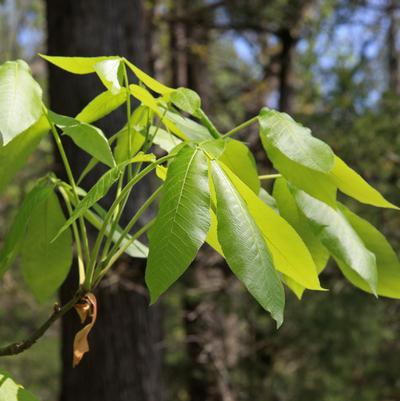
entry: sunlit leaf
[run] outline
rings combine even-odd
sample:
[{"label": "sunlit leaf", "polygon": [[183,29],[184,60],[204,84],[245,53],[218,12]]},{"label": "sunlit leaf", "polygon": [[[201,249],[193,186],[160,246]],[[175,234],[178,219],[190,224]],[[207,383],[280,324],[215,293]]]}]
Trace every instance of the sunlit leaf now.
[{"label": "sunlit leaf", "polygon": [[301,165],[310,169],[325,173],[329,172],[332,168],[334,164],[334,154],[328,145],[311,135],[311,130],[294,121],[288,114],[265,108],[263,108],[259,114],[260,134],[263,145],[266,143],[276,148],[289,159]]},{"label": "sunlit leaf", "polygon": [[121,67],[121,60],[117,59],[110,59],[104,60],[99,62],[94,65],[94,68],[100,79],[104,85],[111,93],[115,95],[121,91],[121,83],[122,79],[120,65]]},{"label": "sunlit leaf", "polygon": [[363,203],[369,204],[374,206],[386,208],[393,208],[398,209],[398,207],[389,202],[375,189],[370,185],[356,172],[352,169],[342,160],[339,157],[335,156],[335,163],[330,175],[333,181],[342,192],[354,198]]},{"label": "sunlit leaf", "polygon": [[0,66],[0,144],[6,145],[15,137],[37,122],[42,114],[42,91],[39,85],[33,78],[28,65],[22,60],[10,61],[6,62]]},{"label": "sunlit leaf", "polygon": [[303,241],[292,226],[283,218],[267,205],[227,167],[221,164],[224,171],[246,203],[250,213],[261,231],[267,243],[269,249],[273,257],[275,268],[307,288],[317,290],[321,290],[315,264],[309,251]]},{"label": "sunlit leaf", "polygon": [[95,65],[100,62],[106,60],[114,60],[120,58],[116,56],[106,57],[74,57],[52,56],[39,54],[42,58],[51,63],[62,69],[75,74],[87,74],[96,72]]},{"label": "sunlit leaf", "polygon": [[108,90],[100,94],[91,101],[75,118],[80,121],[86,123],[90,123],[99,120],[113,111],[123,104],[126,100],[126,89],[121,87],[121,91],[115,94]]},{"label": "sunlit leaf", "polygon": [[2,369],[0,369],[0,401],[39,401],[35,396],[18,384],[10,377],[9,373]]},{"label": "sunlit leaf", "polygon": [[[400,299],[400,262],[397,255],[387,240],[372,224],[358,216],[342,205],[340,205],[340,209],[369,250],[375,254],[377,267],[378,276],[377,293],[380,295],[392,298]],[[367,282],[360,277],[361,276],[348,267],[344,262],[338,261],[339,266],[346,277],[352,284],[367,292],[371,292],[370,288]]]},{"label": "sunlit leaf", "polygon": [[322,202],[310,196],[304,192],[292,187],[291,190],[296,200],[298,207],[307,218],[314,233],[335,259],[342,261],[355,271],[367,282],[374,294],[376,294],[377,282],[377,276],[376,259],[373,253],[368,250],[362,240],[347,220],[341,210],[335,210]]},{"label": "sunlit leaf", "polygon": [[154,91],[162,95],[166,95],[170,93],[173,89],[166,86],[156,80],[150,76],[130,62],[128,60],[124,59],[124,61],[141,82],[142,82],[148,87]]},{"label": "sunlit leaf", "polygon": [[221,161],[227,166],[249,187],[258,195],[260,188],[260,182],[254,157],[247,146],[243,143],[239,141],[231,139],[228,139],[223,152],[219,159]]},{"label": "sunlit leaf", "polygon": [[169,95],[171,102],[181,110],[190,114],[196,115],[198,111],[201,107],[201,100],[199,96],[196,92],[192,90],[187,88],[182,87],[172,91]]}]

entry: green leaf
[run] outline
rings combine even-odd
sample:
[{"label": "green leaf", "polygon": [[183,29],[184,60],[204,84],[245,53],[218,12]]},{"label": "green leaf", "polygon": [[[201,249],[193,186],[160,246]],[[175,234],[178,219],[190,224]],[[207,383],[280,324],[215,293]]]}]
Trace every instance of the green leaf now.
[{"label": "green leaf", "polygon": [[184,146],[179,152],[169,166],[166,180],[164,186],[164,194],[162,198],[156,220],[149,237],[149,253],[146,270],[146,282],[149,288],[152,303],[180,277],[194,259],[200,247],[205,240],[210,224],[210,198],[208,184],[207,160],[203,152],[196,148]]},{"label": "green leaf", "polygon": [[196,115],[198,111],[201,107],[201,100],[199,96],[196,92],[192,90],[187,88],[182,87],[172,91],[169,96],[172,103],[176,106],[181,110],[190,114]]},{"label": "green leaf", "polygon": [[217,221],[218,239],[228,264],[237,277],[242,281],[248,290],[264,309],[270,312],[272,316],[276,321],[278,327],[282,325],[285,299],[283,287],[278,275],[274,268],[274,264],[266,243],[261,232],[238,192],[233,184],[216,161],[212,161],[212,175],[216,193],[217,207]]},{"label": "green leaf", "polygon": [[344,214],[339,210],[335,210],[322,202],[310,196],[304,192],[292,187],[291,190],[296,200],[298,207],[307,218],[313,232],[336,260],[342,261],[348,265],[362,277],[369,285],[373,293],[376,294],[377,282],[377,276],[376,259],[373,253],[368,250],[363,242],[346,218]]},{"label": "green leaf", "polygon": [[0,143],[7,144],[15,137],[37,122],[42,114],[42,91],[39,85],[33,78],[28,65],[22,60],[16,61],[8,61],[0,66]]},{"label": "green leaf", "polygon": [[75,74],[87,74],[96,72],[95,67],[96,64],[102,61],[107,60],[119,59],[119,56],[103,57],[73,57],[51,56],[39,54],[42,58],[51,63],[62,69]]},{"label": "green leaf", "polygon": [[38,301],[42,302],[52,296],[62,283],[66,277],[72,262],[72,238],[70,230],[65,230],[62,235],[58,236],[57,240],[52,241],[59,228],[66,221],[57,197],[54,192],[50,192],[46,199],[33,209],[26,230],[21,247],[21,267],[24,280]]},{"label": "green leaf", "polygon": [[267,143],[279,150],[289,159],[301,165],[310,169],[325,173],[329,172],[332,168],[334,164],[334,154],[328,145],[311,135],[311,130],[294,121],[288,114],[275,111],[264,107],[259,114],[260,134],[263,145]]},{"label": "green leaf", "polygon": [[170,111],[166,111],[165,117],[175,125],[180,131],[184,133],[187,138],[200,141],[214,139],[214,138],[210,133],[207,128],[200,124],[192,120],[177,113]]},{"label": "green leaf", "polygon": [[126,89],[122,87],[120,93],[114,94],[108,90],[102,93],[93,99],[75,118],[75,119],[85,123],[90,123],[98,120],[102,118],[110,113],[122,105],[126,100]]},{"label": "green leaf", "polygon": [[267,205],[227,167],[221,163],[222,168],[239,193],[246,203],[250,213],[258,226],[267,243],[269,249],[273,257],[275,267],[279,271],[290,277],[300,284],[307,288],[317,290],[323,290],[320,286],[315,264],[309,251],[303,241],[292,226],[283,218]]},{"label": "green leaf", "polygon": [[335,156],[335,163],[330,175],[336,186],[344,193],[354,198],[363,203],[372,205],[378,207],[399,209],[398,207],[389,202],[375,189],[366,182],[357,172],[352,169],[342,160],[339,157]]},{"label": "green leaf", "polygon": [[173,91],[173,89],[166,86],[156,80],[150,76],[130,62],[128,60],[124,59],[125,64],[128,66],[141,82],[142,82],[148,87],[157,93],[161,94],[162,95],[166,95]]},{"label": "green leaf", "polygon": [[303,190],[312,196],[326,203],[335,209],[336,205],[336,186],[329,175],[307,168],[293,161],[288,158],[276,148],[265,142],[264,147],[270,160],[273,164],[274,168],[280,172],[284,177],[298,188]]},{"label": "green leaf", "polygon": [[108,166],[110,167],[114,167],[115,163],[111,149],[107,139],[101,130],[94,126],[86,123],[81,122],[75,119],[57,114],[49,110],[48,115],[51,121],[61,129],[62,129],[63,133],[71,138],[77,146],[84,150],[89,154]]},{"label": "green leaf", "polygon": [[121,59],[109,59],[105,60],[99,62],[94,65],[94,69],[106,88],[113,94],[118,94],[122,89],[120,81],[122,81]]},{"label": "green leaf", "polygon": [[[377,291],[378,295],[386,296],[391,298],[400,299],[400,262],[397,255],[387,240],[372,224],[358,216],[342,205],[339,205],[340,209],[369,250],[375,254],[377,267],[378,277]],[[358,274],[351,269],[343,261],[338,261],[339,266],[346,277],[352,284],[367,292],[371,292],[367,282]]]},{"label": "green leaf", "polygon": [[12,224],[5,238],[5,241],[0,253],[0,278],[12,263],[17,255],[21,245],[26,228],[28,226],[32,213],[41,203],[45,201],[53,189],[53,185],[49,185],[48,179],[40,179],[32,189],[25,197],[21,205],[20,206]]},{"label": "green leaf", "polygon": [[72,214],[59,230],[54,239],[56,239],[75,221],[80,217],[91,207],[107,194],[111,187],[119,178],[122,172],[121,166],[117,166],[105,172],[96,183],[89,191],[85,197],[76,205],[74,210]]},{"label": "green leaf", "polygon": [[187,137],[166,115],[166,113],[162,112],[158,104],[156,99],[144,88],[138,85],[132,84],[129,87],[131,94],[137,99],[144,105],[151,109],[159,117],[162,122],[166,127],[180,138],[183,139],[187,139]]},{"label": "green leaf", "polygon": [[9,143],[6,146],[0,147],[0,194],[18,171],[21,169],[26,162],[29,156],[38,146],[42,138],[48,131],[50,127],[45,117],[41,117],[38,122],[16,137]]},{"label": "green leaf", "polygon": [[178,145],[182,143],[182,140],[173,135],[167,131],[161,128],[153,126],[152,125],[149,129],[149,134],[152,138],[154,135],[153,142],[153,143],[157,145],[162,149],[169,153],[170,152]]},{"label": "green leaf", "polygon": [[249,187],[258,195],[260,188],[260,182],[254,157],[247,146],[243,143],[239,141],[228,138],[224,151],[219,159],[221,161],[228,167]]},{"label": "green leaf", "polygon": [[326,249],[312,231],[306,218],[300,211],[292,194],[284,178],[279,178],[274,182],[273,192],[273,196],[277,203],[280,215],[295,229],[306,245],[310,252],[316,266],[318,275],[325,268],[329,258],[329,254]]},{"label": "green leaf", "polygon": [[39,401],[35,396],[18,384],[10,377],[9,373],[2,369],[0,369],[0,401]]},{"label": "green leaf", "polygon": [[[279,178],[274,182],[273,193],[273,197],[276,201],[280,215],[295,229],[306,245],[314,261],[318,275],[325,267],[329,258],[329,254],[326,249],[312,231],[306,218],[300,211],[292,194],[290,191],[286,181],[284,178]],[[286,284],[292,289],[299,298],[301,298],[305,288],[289,277],[285,277]]]}]

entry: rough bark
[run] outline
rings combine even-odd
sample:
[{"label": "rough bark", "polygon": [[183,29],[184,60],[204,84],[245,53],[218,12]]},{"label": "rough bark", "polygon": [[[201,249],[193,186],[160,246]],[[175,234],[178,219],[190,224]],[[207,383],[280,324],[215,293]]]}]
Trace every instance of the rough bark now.
[{"label": "rough bark", "polygon": [[[89,337],[91,350],[76,369],[72,369],[72,342],[78,327],[78,321],[74,313],[68,314],[62,322],[62,374],[61,401],[163,401],[162,380],[162,356],[159,346],[161,339],[161,312],[159,307],[149,307],[143,284],[143,264],[131,259],[120,263],[96,293],[99,310],[98,320]],[[145,23],[144,0],[87,0],[83,1],[69,0],[47,0],[48,28],[48,53],[54,55],[79,56],[117,55],[125,56],[144,69],[149,67],[146,46],[149,36]],[[56,68],[49,67],[49,92],[52,110],[67,115],[75,115],[86,103],[103,90],[95,76],[74,76]],[[89,158],[76,149],[70,141],[64,140],[75,176],[85,165]],[[103,121],[101,127],[109,134],[116,132],[124,122],[124,116],[122,111]],[[77,279],[71,276],[61,291],[61,300],[67,299],[77,284]],[[102,172],[99,168],[85,184],[92,184]],[[138,202],[130,202],[129,215]],[[144,195],[142,187],[139,198]]]}]

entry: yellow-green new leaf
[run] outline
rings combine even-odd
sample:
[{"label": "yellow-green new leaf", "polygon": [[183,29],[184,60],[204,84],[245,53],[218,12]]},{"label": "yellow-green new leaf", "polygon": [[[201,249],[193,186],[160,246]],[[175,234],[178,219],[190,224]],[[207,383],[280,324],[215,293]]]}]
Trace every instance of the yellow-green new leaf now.
[{"label": "yellow-green new leaf", "polygon": [[0,369],[0,401],[40,401],[36,397],[20,385],[15,382],[10,376],[9,373],[2,369]]},{"label": "yellow-green new leaf", "polygon": [[293,227],[283,218],[267,205],[227,167],[221,163],[223,169],[246,203],[251,214],[261,231],[267,243],[273,258],[276,269],[293,279],[300,284],[309,289],[321,290],[316,267],[312,257],[308,249]]},{"label": "yellow-green new leaf", "polygon": [[298,207],[307,218],[314,233],[335,259],[342,261],[355,271],[367,282],[374,294],[376,294],[377,286],[377,271],[375,255],[369,251],[360,237],[347,220],[344,214],[339,210],[335,210],[322,202],[310,196],[304,192],[292,187],[291,190],[295,198]]},{"label": "yellow-green new leaf", "polygon": [[254,157],[247,146],[242,142],[228,138],[223,152],[219,159],[222,162],[227,166],[249,187],[257,194],[260,192],[260,182]]},{"label": "yellow-green new leaf", "polygon": [[216,193],[216,207],[218,239],[228,264],[237,277],[241,280],[250,293],[260,304],[263,308],[270,312],[272,316],[276,321],[279,328],[283,321],[285,297],[282,283],[275,269],[272,257],[261,232],[247,208],[246,204],[233,184],[216,161],[211,161],[213,181]]},{"label": "yellow-green new leaf", "polygon": [[37,122],[42,114],[42,91],[39,85],[32,77],[29,66],[22,60],[10,61],[6,62],[0,66],[0,144],[6,145],[15,137]]},{"label": "yellow-green new leaf", "polygon": [[[380,295],[396,299],[400,299],[400,262],[397,255],[387,240],[372,224],[358,216],[342,205],[340,205],[340,209],[354,229],[363,241],[366,247],[376,256],[376,260],[378,276],[377,293]],[[338,261],[339,266],[346,277],[351,283],[365,291],[371,292],[368,283],[364,280],[355,272],[347,266],[344,262]]]},{"label": "yellow-green new leaf", "polygon": [[150,76],[130,62],[128,60],[124,59],[125,64],[128,66],[141,82],[142,82],[148,87],[153,90],[153,91],[162,95],[167,95],[175,89],[166,86],[161,83]]},{"label": "yellow-green new leaf", "polygon": [[52,296],[62,283],[66,277],[72,262],[72,238],[70,230],[66,230],[54,241],[52,241],[59,228],[66,221],[57,197],[55,193],[51,192],[32,212],[26,230],[21,247],[21,267],[24,280],[33,293],[37,300],[41,302]]},{"label": "yellow-green new leaf", "polygon": [[94,69],[106,88],[114,95],[120,92],[121,86],[122,77],[120,68],[121,64],[121,59],[110,59],[104,60],[99,62],[94,65]]},{"label": "yellow-green new leaf", "polygon": [[106,60],[119,59],[119,56],[103,57],[74,57],[52,56],[39,54],[42,58],[54,65],[62,69],[75,74],[87,74],[96,72],[95,65],[100,62]]},{"label": "yellow-green new leaf", "polygon": [[335,157],[335,163],[330,175],[333,181],[342,192],[355,199],[363,203],[378,207],[387,208],[399,209],[398,207],[389,202],[374,188],[370,185],[355,171],[348,166],[343,160],[336,156]]},{"label": "yellow-green new leaf", "polygon": [[100,119],[107,115],[122,105],[126,100],[127,95],[125,88],[121,88],[120,92],[114,94],[108,90],[100,94],[96,97],[89,103],[85,107],[75,118],[75,119],[85,123],[91,123]]},{"label": "yellow-green new leaf", "polygon": [[167,176],[164,186],[164,192],[154,226],[149,234],[149,253],[146,270],[146,282],[149,288],[152,303],[180,277],[194,259],[200,247],[205,240],[210,224],[210,198],[208,180],[207,158],[201,150],[187,146],[182,147],[168,168]]}]

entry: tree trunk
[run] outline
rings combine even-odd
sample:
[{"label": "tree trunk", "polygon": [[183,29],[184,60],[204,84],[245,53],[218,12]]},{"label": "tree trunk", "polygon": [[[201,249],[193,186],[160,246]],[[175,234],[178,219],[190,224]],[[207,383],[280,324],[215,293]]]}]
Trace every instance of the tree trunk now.
[{"label": "tree trunk", "polygon": [[400,93],[399,64],[399,60],[397,48],[396,44],[397,30],[396,5],[396,0],[391,0],[387,10],[387,14],[389,21],[387,36],[388,54],[388,62],[389,84],[389,90],[397,95]]},{"label": "tree trunk", "polygon": [[[98,319],[89,337],[90,351],[77,368],[72,369],[72,343],[79,326],[77,318],[73,312],[66,315],[62,323],[62,362],[63,366],[61,392],[61,401],[163,401],[162,382],[162,354],[158,345],[161,340],[161,312],[158,306],[150,308],[143,282],[144,263],[131,259],[121,261],[96,292],[99,310]],[[120,55],[128,58],[140,67],[148,70],[148,58],[146,50],[149,34],[146,30],[144,0],[87,0],[83,1],[69,0],[47,0],[48,34],[48,52],[53,55],[80,56]],[[76,76],[50,66],[49,75],[49,91],[52,109],[57,112],[72,116],[78,113],[91,99],[104,90],[96,76]],[[81,152],[68,140],[63,141],[76,177],[88,161],[88,157]],[[122,110],[103,120],[102,127],[109,135],[115,132],[124,124],[124,114]],[[77,285],[76,277],[70,277],[60,293],[62,301],[68,298]],[[103,171],[98,168],[90,179],[86,180],[86,186],[92,185]],[[138,202],[129,202],[130,215]],[[144,190],[142,186],[139,191],[142,198]]]}]

